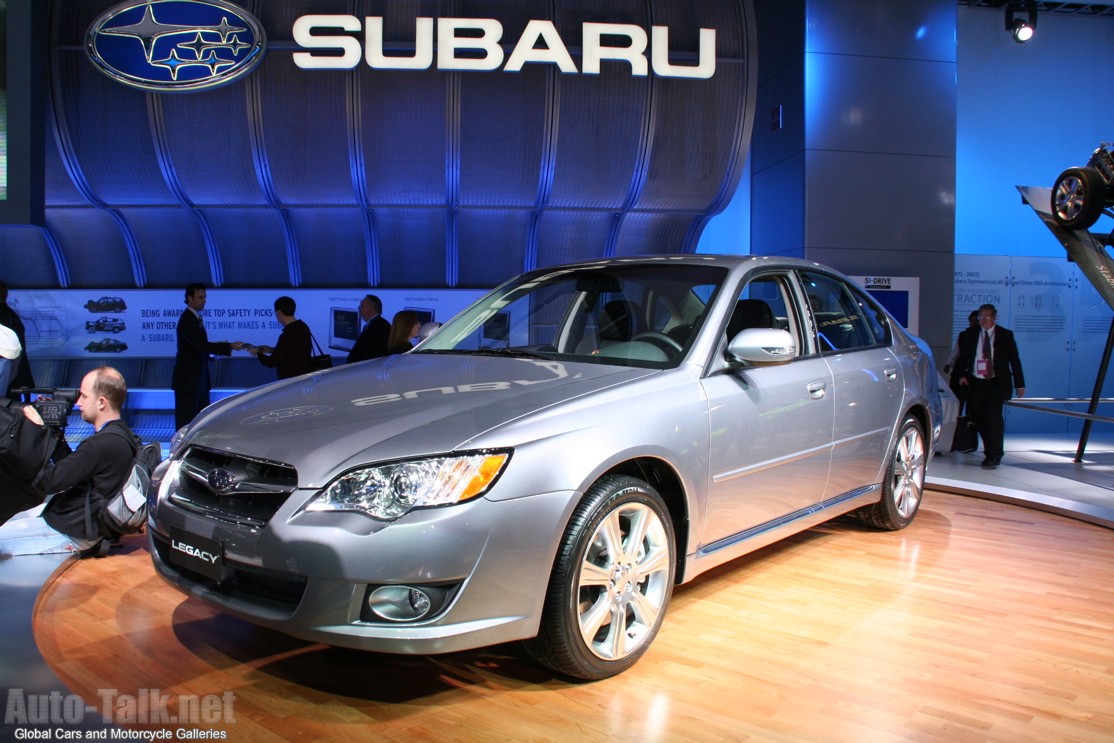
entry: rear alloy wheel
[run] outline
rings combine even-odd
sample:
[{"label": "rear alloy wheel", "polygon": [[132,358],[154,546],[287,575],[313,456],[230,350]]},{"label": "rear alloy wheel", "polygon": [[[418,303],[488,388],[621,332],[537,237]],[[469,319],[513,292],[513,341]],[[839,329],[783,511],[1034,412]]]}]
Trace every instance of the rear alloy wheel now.
[{"label": "rear alloy wheel", "polygon": [[1076,230],[1087,230],[1099,219],[1105,206],[1106,186],[1099,172],[1091,167],[1075,167],[1064,171],[1057,179],[1052,190],[1051,201],[1051,211],[1056,222],[1067,229]]},{"label": "rear alloy wheel", "polygon": [[878,529],[899,530],[909,525],[915,517],[922,500],[927,459],[925,437],[919,422],[911,416],[905,419],[891,454],[884,481],[882,498],[876,503],[858,510],[856,514],[863,522]]},{"label": "rear alloy wheel", "polygon": [[533,658],[559,672],[577,678],[593,680],[614,676],[632,666],[650,646],[662,623],[671,596],[675,569],[675,545],[671,517],[661,497],[646,482],[627,476],[608,476],[591,488],[575,512],[562,541],[550,581],[538,637],[525,643]]}]

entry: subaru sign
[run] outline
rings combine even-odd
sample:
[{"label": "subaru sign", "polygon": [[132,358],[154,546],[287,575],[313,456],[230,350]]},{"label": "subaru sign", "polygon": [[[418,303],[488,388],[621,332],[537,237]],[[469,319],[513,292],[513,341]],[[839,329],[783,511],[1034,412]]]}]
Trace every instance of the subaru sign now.
[{"label": "subaru sign", "polygon": [[93,63],[108,76],[126,85],[148,91],[195,91],[226,84],[247,74],[262,60],[265,46],[265,34],[259,21],[243,9],[219,0],[151,0],[147,2],[128,2],[115,6],[99,16],[88,29],[85,48]]}]

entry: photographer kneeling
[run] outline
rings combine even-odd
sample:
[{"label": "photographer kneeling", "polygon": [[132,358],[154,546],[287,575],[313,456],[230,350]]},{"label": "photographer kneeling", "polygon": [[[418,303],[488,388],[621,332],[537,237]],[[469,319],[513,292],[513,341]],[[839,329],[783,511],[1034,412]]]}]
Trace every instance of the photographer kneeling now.
[{"label": "photographer kneeling", "polygon": [[[125,379],[115,368],[104,366],[91,371],[82,379],[77,402],[83,420],[93,425],[95,432],[72,450],[61,436],[51,461],[44,468],[35,486],[43,493],[53,493],[43,507],[32,509],[0,526],[0,554],[18,555],[75,552],[82,555],[94,553],[103,540],[119,537],[101,521],[104,504],[119,491],[130,472],[140,442],[120,416],[127,393]],[[43,426],[43,419],[33,406],[27,405],[22,412],[33,424]]]}]

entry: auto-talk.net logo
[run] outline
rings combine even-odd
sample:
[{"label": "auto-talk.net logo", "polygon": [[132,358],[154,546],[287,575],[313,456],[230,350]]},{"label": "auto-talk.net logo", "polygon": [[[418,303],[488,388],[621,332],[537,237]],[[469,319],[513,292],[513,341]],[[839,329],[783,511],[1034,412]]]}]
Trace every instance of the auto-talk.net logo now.
[{"label": "auto-talk.net logo", "polygon": [[265,46],[265,34],[259,21],[244,10],[219,0],[151,0],[143,3],[129,2],[115,6],[98,17],[89,28],[86,39],[86,49],[92,61],[101,71],[119,82],[139,89],[155,91],[195,91],[226,84],[247,74],[261,61]]}]

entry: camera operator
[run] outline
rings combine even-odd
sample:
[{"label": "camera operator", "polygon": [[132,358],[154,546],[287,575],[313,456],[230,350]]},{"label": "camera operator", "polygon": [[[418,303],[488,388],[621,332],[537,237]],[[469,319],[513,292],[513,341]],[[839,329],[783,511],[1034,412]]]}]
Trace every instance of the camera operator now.
[{"label": "camera operator", "polygon": [[[0,526],[0,553],[15,555],[71,552],[83,555],[95,553],[102,540],[118,538],[103,525],[100,517],[106,502],[121,488],[131,469],[140,442],[120,416],[126,396],[126,383],[119,371],[110,367],[100,367],[87,373],[81,383],[77,403],[83,420],[93,425],[95,432],[72,451],[61,436],[52,461],[46,465],[37,484],[40,492],[53,494],[43,507],[27,511]],[[34,424],[43,425],[42,415],[30,405],[23,408],[23,414]]]}]

